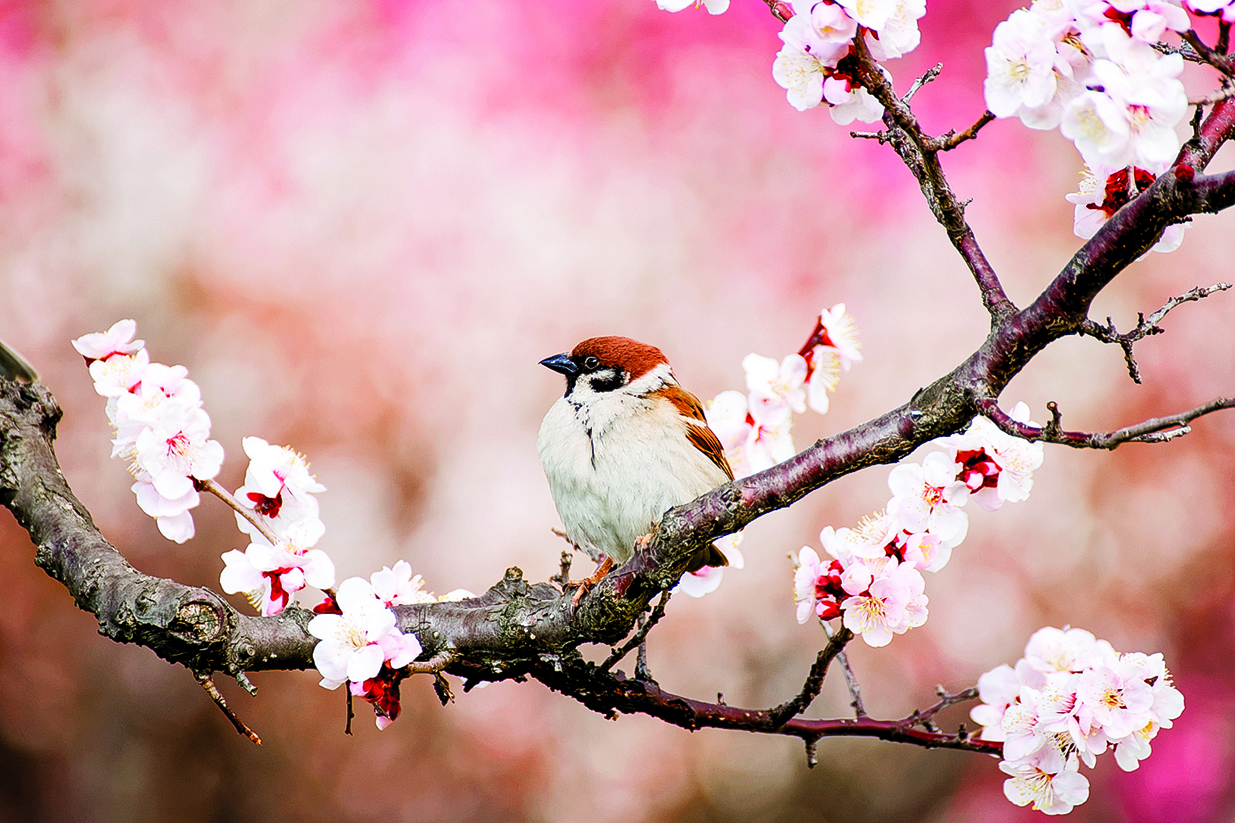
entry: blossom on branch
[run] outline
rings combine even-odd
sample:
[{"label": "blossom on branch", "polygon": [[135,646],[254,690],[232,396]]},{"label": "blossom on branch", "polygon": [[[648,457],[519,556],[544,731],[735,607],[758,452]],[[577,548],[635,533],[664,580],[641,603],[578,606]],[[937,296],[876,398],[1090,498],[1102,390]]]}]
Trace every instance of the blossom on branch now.
[{"label": "blossom on branch", "polygon": [[1029,805],[1048,814],[1065,814],[1088,797],[1088,781],[1078,772],[1081,764],[1093,768],[1098,755],[1113,749],[1119,766],[1130,772],[1150,753],[1150,742],[1161,728],[1169,728],[1184,709],[1183,697],[1174,687],[1161,655],[1119,654],[1108,643],[1083,630],[1046,627],[1033,635],[1016,667],[1001,665],[979,678],[980,704],[970,712],[973,720],[983,726],[982,739],[1004,742],[1002,769],[1012,777],[1005,782],[1005,794],[1014,804]]}]

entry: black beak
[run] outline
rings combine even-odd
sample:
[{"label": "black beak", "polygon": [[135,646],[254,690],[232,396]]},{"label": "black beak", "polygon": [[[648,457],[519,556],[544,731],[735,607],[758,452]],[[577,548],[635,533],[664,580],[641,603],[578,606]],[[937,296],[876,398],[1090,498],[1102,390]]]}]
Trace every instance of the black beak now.
[{"label": "black beak", "polygon": [[543,366],[560,373],[570,378],[578,374],[579,370],[578,366],[567,353],[562,353],[547,358],[539,362]]}]

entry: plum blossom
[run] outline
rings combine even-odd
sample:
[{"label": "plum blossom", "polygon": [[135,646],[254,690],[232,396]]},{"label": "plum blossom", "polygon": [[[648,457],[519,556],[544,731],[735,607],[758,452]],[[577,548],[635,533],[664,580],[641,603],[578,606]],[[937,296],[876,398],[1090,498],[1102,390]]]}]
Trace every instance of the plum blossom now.
[{"label": "plum blossom", "polygon": [[405,667],[421,653],[420,644],[414,635],[405,635],[396,629],[396,616],[376,595],[370,583],[362,578],[349,578],[340,584],[335,599],[340,614],[318,614],[308,624],[308,632],[320,641],[314,648],[313,657],[315,665],[322,677],[321,686],[332,690],[345,682],[360,684],[377,677],[386,663],[395,669]]},{"label": "plum blossom", "polygon": [[[1103,166],[1092,168],[1087,166],[1077,193],[1065,195],[1067,200],[1075,204],[1074,221],[1074,235],[1086,239],[1092,237],[1116,211],[1148,187],[1157,178],[1153,172],[1140,168],[1109,169]],[[1155,252],[1168,253],[1178,248],[1182,243],[1187,222],[1166,227],[1157,243],[1150,249]]]},{"label": "plum blossom", "polygon": [[1085,630],[1047,627],[1034,633],[1016,667],[1001,665],[979,678],[980,705],[972,710],[971,717],[983,726],[982,739],[1004,742],[1002,770],[1014,778],[1004,783],[1008,800],[1052,814],[1065,813],[1087,798],[1087,781],[1076,775],[1081,764],[1094,768],[1097,757],[1112,748],[1119,767],[1133,771],[1150,752],[1150,742],[1161,728],[1169,728],[1183,710],[1183,698],[1174,687],[1161,655],[1117,654],[1111,646]]},{"label": "plum blossom", "polygon": [[[1020,502],[1026,500],[1032,488],[1032,472],[1041,466],[1044,456],[1044,445],[1040,442],[1030,442],[1003,432],[986,417],[975,417],[965,433],[940,439],[937,444],[944,447],[958,469],[956,479],[965,483],[971,498],[987,511],[995,511],[1005,502]],[[1010,415],[1014,421],[1029,423],[1029,408],[1022,402],[1016,405]]]},{"label": "plum blossom", "polygon": [[1018,806],[1032,805],[1033,809],[1051,815],[1065,814],[1089,798],[1089,781],[1078,772],[1079,765],[1075,758],[1067,759],[1054,747],[1045,747],[1033,757],[1014,762],[1004,761],[1000,763],[1000,769],[1011,776],[1004,782],[1004,792],[1008,800]]},{"label": "plum blossom", "polygon": [[929,531],[955,546],[962,541],[968,527],[967,517],[962,508],[970,495],[966,483],[956,480],[955,464],[945,455],[937,451],[926,456],[922,464],[903,463],[895,467],[889,474],[888,484],[893,496],[888,505],[888,513],[899,521],[904,529],[912,532]]},{"label": "plum blossom", "polygon": [[803,386],[807,376],[807,364],[805,358],[798,354],[787,355],[779,365],[775,359],[751,353],[742,361],[752,405],[757,401],[765,403],[783,404],[799,414],[806,410],[806,392]]},{"label": "plum blossom", "polygon": [[370,575],[370,582],[378,599],[388,606],[421,603],[436,602],[437,598],[432,593],[425,590],[422,576],[418,574],[412,576],[410,563],[400,559],[393,567],[384,566],[381,570]]},{"label": "plum blossom", "polygon": [[88,367],[96,391],[99,395],[110,398],[117,398],[135,390],[140,384],[150,364],[148,351],[141,349],[132,354],[113,354],[105,358],[93,360]]},{"label": "plum blossom", "polygon": [[927,599],[923,592],[925,583],[919,571],[908,564],[886,564],[876,578],[861,562],[849,566],[842,575],[842,586],[851,596],[841,603],[844,627],[861,636],[868,645],[875,647],[888,645],[894,633],[899,634],[924,623],[927,616]]},{"label": "plum blossom", "polygon": [[144,340],[133,340],[137,325],[131,318],[115,322],[106,332],[90,333],[71,341],[75,349],[89,361],[106,360],[113,355],[133,355],[144,348]]},{"label": "plum blossom", "polygon": [[[295,524],[308,521],[318,525],[319,505],[313,494],[326,490],[309,471],[309,464],[304,456],[287,447],[272,445],[259,437],[245,437],[242,442],[250,461],[246,470],[245,483],[236,490],[235,496],[242,506],[253,509],[267,527],[277,535],[286,535]],[[268,542],[259,529],[248,519],[237,513],[237,527],[256,542]]]},{"label": "plum blossom", "polygon": [[1013,117],[1023,108],[1036,109],[1046,105],[1054,96],[1057,88],[1056,71],[1057,52],[1053,42],[1045,30],[1043,17],[1022,9],[1013,12],[1010,17],[995,27],[992,46],[985,48],[985,54],[988,74],[984,86],[987,107],[998,117]]},{"label": "plum blossom", "polygon": [[288,606],[292,595],[308,586],[326,590],[336,582],[334,564],[325,552],[312,548],[325,532],[320,520],[308,519],[295,523],[278,545],[272,546],[264,540],[255,541],[243,552],[232,550],[221,556],[226,565],[220,576],[220,586],[229,594],[242,593],[254,608],[266,616],[278,614]]}]

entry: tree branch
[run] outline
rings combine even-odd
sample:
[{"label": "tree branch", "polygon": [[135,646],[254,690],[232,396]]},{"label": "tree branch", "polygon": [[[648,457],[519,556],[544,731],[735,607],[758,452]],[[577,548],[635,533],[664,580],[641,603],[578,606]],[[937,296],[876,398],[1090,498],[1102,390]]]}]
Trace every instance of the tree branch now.
[{"label": "tree branch", "polygon": [[985,399],[978,402],[979,410],[998,427],[1007,433],[1027,440],[1061,444],[1075,448],[1102,449],[1111,450],[1124,443],[1133,442],[1164,442],[1189,433],[1191,420],[1224,409],[1235,408],[1235,398],[1220,397],[1194,409],[1176,414],[1152,419],[1107,433],[1087,433],[1061,430],[1059,425],[1061,417],[1056,403],[1052,402],[1047,405],[1052,415],[1052,422],[1041,428],[1014,420],[999,408],[993,399]]},{"label": "tree branch", "polygon": [[1184,303],[1200,300],[1218,291],[1224,291],[1232,288],[1230,283],[1218,283],[1208,287],[1195,287],[1183,295],[1169,299],[1162,307],[1146,318],[1144,314],[1138,314],[1138,323],[1132,330],[1122,335],[1116,329],[1111,318],[1107,317],[1107,324],[1103,326],[1089,319],[1083,321],[1079,329],[1080,334],[1093,337],[1101,342],[1119,345],[1123,351],[1130,376],[1137,384],[1142,383],[1138,365],[1133,354],[1133,344],[1143,338],[1164,332],[1159,325],[1168,312]]}]

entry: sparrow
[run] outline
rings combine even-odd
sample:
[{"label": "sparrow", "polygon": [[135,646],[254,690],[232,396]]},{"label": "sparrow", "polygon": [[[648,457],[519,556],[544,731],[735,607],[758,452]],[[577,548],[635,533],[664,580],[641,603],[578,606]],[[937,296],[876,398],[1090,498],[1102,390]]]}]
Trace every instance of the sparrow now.
[{"label": "sparrow", "polygon": [[[614,567],[632,558],[637,544],[646,541],[666,511],[688,502],[734,478],[719,439],[708,426],[700,400],[680,386],[665,355],[657,348],[625,337],[609,336],[584,339],[572,351],[545,358],[540,364],[565,376],[566,393],[551,406],[540,428],[536,447],[568,541],[585,552],[589,546],[605,556],[594,574],[580,585],[573,602]],[[689,570],[729,564],[727,558],[713,545],[693,556]]]}]

